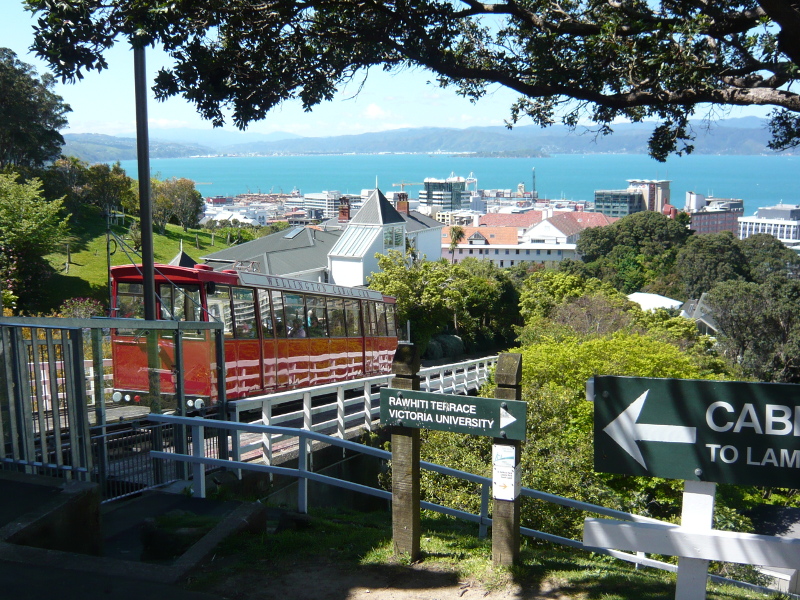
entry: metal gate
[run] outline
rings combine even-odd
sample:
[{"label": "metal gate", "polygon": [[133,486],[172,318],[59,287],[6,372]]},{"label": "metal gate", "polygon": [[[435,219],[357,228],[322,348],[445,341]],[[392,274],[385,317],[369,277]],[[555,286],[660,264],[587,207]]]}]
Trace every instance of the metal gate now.
[{"label": "metal gate", "polygon": [[[183,478],[185,466],[150,457],[150,450],[182,452],[191,447],[190,434],[185,427],[150,423],[147,419],[149,408],[114,403],[110,354],[110,328],[116,327],[146,330],[216,329],[218,351],[222,348],[221,324],[215,323],[197,323],[166,321],[148,322],[124,319],[75,319],[2,317],[0,323],[0,469],[95,482],[100,484],[104,502]],[[180,396],[178,406],[184,403]]]}]

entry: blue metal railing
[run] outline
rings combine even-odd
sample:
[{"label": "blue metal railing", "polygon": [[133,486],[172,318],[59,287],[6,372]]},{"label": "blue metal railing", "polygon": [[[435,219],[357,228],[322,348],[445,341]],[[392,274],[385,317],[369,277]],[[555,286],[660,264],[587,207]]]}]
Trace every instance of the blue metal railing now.
[{"label": "blue metal railing", "polygon": [[[305,514],[308,509],[308,482],[313,481],[391,501],[391,492],[313,472],[309,467],[310,447],[316,442],[339,447],[385,460],[391,460],[391,452],[308,430],[256,424],[214,421],[213,425],[216,429],[271,435],[294,436],[298,438],[298,464],[296,468],[204,457],[204,430],[207,420],[166,415],[150,415],[153,421],[191,427],[193,443],[190,454],[150,451],[153,458],[177,461],[192,464],[192,490],[197,497],[205,497],[204,467],[209,466],[290,476],[298,479],[298,511]],[[484,537],[493,520],[488,516],[491,479],[427,462],[421,461],[419,466],[423,469],[469,481],[481,485],[481,506],[479,515],[428,502],[420,502],[421,508],[479,524],[479,537]],[[607,555],[635,564],[672,572],[677,572],[677,565],[647,558],[643,555],[602,548],[588,548],[580,541],[528,528],[520,527],[522,535],[565,546]],[[521,491],[523,496],[621,520],[672,525],[663,521],[599,506],[523,487]],[[709,574],[709,579],[715,583],[728,584],[762,593],[775,593],[773,589]]]}]

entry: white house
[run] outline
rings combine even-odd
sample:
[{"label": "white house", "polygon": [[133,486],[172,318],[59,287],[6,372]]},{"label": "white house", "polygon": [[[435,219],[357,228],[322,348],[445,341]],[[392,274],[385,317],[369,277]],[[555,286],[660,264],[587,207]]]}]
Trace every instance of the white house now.
[{"label": "white house", "polygon": [[365,285],[369,274],[380,271],[376,254],[382,254],[392,249],[405,253],[407,244],[414,249],[420,258],[424,257],[428,260],[438,260],[441,256],[439,237],[443,225],[415,211],[408,211],[408,200],[398,200],[398,208],[393,207],[380,190],[375,189],[370,194],[360,209],[348,223],[340,238],[328,254],[328,270],[333,283],[350,286]]}]

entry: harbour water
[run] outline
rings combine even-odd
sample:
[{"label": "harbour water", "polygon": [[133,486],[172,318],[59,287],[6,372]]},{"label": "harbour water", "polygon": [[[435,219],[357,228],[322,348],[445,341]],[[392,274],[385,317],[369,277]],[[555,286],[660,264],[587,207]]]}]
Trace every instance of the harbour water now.
[{"label": "harbour water", "polygon": [[[416,197],[424,179],[429,177],[444,178],[452,174],[464,177],[473,174],[480,189],[514,189],[522,182],[529,191],[534,184],[541,198],[576,200],[592,200],[596,189],[625,189],[628,179],[670,179],[673,203],[683,209],[686,191],[690,191],[719,198],[744,199],[745,215],[752,215],[759,207],[780,204],[800,204],[800,156],[741,156],[695,155],[671,158],[663,164],[643,155],[604,154],[574,155],[557,155],[546,158],[492,158],[438,154],[381,154],[370,155],[275,156],[261,157],[205,157],[170,159],[151,159],[151,173],[159,178],[184,177],[194,180],[203,196],[230,195],[251,192],[290,192],[294,189],[307,193],[336,190],[346,193],[357,193],[376,185],[385,192],[400,190],[401,182],[412,197]],[[122,166],[130,176],[136,177],[136,161],[123,161]]]}]

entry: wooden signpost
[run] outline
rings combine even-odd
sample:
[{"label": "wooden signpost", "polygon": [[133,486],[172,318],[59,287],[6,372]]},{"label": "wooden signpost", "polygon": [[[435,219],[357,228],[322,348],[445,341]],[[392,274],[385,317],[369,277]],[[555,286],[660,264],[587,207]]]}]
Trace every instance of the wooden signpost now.
[{"label": "wooden signpost", "polygon": [[380,408],[381,424],[392,426],[392,489],[393,539],[395,554],[403,554],[414,560],[418,559],[420,547],[420,428],[433,429],[493,437],[493,479],[494,505],[492,521],[493,562],[497,565],[512,565],[519,557],[519,541],[520,441],[525,439],[527,403],[521,401],[521,354],[502,354],[499,359],[495,378],[498,384],[496,398],[484,398],[423,392],[419,391],[419,358],[415,345],[401,343],[394,358],[392,388],[381,389]]}]

